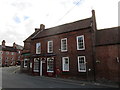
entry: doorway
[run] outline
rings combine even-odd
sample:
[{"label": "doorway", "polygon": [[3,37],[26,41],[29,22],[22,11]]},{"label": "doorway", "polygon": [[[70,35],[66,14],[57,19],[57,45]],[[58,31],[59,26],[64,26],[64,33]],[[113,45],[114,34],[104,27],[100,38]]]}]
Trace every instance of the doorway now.
[{"label": "doorway", "polygon": [[40,59],[39,67],[40,71],[39,72],[41,77],[43,75],[42,70],[43,72],[42,67],[42,59]]}]

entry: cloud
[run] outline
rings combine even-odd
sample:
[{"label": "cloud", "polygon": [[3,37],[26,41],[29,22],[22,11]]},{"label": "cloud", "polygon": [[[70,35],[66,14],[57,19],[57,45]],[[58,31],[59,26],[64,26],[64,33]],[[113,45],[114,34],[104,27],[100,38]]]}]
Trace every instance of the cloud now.
[{"label": "cloud", "polygon": [[12,6],[18,9],[19,10],[23,10],[32,6],[31,3],[30,3],[25,0],[18,0],[16,1],[11,3],[11,7]]},{"label": "cloud", "polygon": [[24,19],[25,20],[29,19],[29,16],[25,16],[23,17]]},{"label": "cloud", "polygon": [[74,3],[73,4],[77,5],[75,6],[79,6],[86,0],[77,0],[72,2]]},{"label": "cloud", "polygon": [[13,19],[16,23],[21,23],[21,21],[19,17],[18,16],[14,16]]},{"label": "cloud", "polygon": [[[86,18],[91,17],[91,10],[94,9],[95,9],[96,13],[96,17],[97,23],[98,28],[105,28],[115,26],[119,24],[117,24],[118,20],[118,12],[117,7],[118,9],[117,3],[118,5],[118,0],[80,0],[80,3],[79,0],[0,0],[0,12],[1,10],[0,17],[0,38],[1,42],[4,38],[9,44],[13,44],[11,43],[15,42],[22,45],[23,45],[23,41],[31,34],[34,32],[34,28],[39,28],[39,25],[44,23],[46,28],[52,27],[63,24],[79,20]],[[77,5],[76,6],[76,7],[73,6]],[[66,12],[70,11],[69,12],[69,13]]]}]

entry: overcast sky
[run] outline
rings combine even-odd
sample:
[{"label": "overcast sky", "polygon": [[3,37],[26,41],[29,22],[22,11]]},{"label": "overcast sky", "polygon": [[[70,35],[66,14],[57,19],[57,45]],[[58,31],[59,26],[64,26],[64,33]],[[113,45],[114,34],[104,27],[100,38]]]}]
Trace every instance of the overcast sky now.
[{"label": "overcast sky", "polygon": [[23,45],[23,41],[36,30],[33,29],[38,28],[39,28],[40,24],[44,24],[46,29],[47,28],[48,28],[63,24],[76,21],[79,20],[91,17],[91,10],[94,9],[96,13],[97,28],[100,29],[104,28],[108,28],[118,26],[118,3],[120,0],[0,0],[0,43],[2,40],[6,40],[6,44],[8,45],[12,45],[14,41],[15,42],[18,44]]}]

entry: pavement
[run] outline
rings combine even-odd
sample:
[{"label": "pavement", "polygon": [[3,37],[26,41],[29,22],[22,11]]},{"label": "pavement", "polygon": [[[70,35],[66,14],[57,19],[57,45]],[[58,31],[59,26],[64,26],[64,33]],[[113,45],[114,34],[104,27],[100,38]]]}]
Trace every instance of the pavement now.
[{"label": "pavement", "polygon": [[[107,83],[92,82],[85,81],[81,81],[70,79],[61,78],[57,77],[58,78],[53,77],[49,77],[41,76],[43,77],[38,76],[34,76],[32,77],[38,78],[50,80],[57,81],[62,81],[60,82],[75,84],[73,83],[78,84],[82,86],[86,86],[84,85],[89,86],[89,85],[94,86],[103,87],[112,88],[120,88],[117,84],[109,83],[105,84]],[[20,67],[18,66],[13,66],[8,68],[13,68],[12,71],[8,70],[8,72],[16,73],[20,73],[18,74],[22,73],[20,71]],[[6,68],[8,67],[3,67]],[[24,72],[24,74],[25,74],[25,73]]]},{"label": "pavement", "polygon": [[[57,78],[54,78],[54,77],[45,77],[45,78],[51,78],[55,80],[61,80],[65,82],[79,83],[80,85],[96,85],[96,86],[109,87],[109,88],[120,88],[117,84],[111,84],[111,83],[110,84],[100,83],[99,82],[79,81],[78,80],[73,80],[73,79],[71,80],[71,79],[63,79],[63,78],[58,78],[58,77]],[[44,76],[43,76],[44,77]]]},{"label": "pavement", "polygon": [[[93,82],[89,81],[80,81],[72,79],[63,78],[57,77],[47,77],[43,76],[41,77],[55,80],[60,80],[66,82],[78,83],[82,85],[92,85],[103,86],[111,88],[120,88],[118,84],[114,83],[103,83],[97,82],[91,81]],[[34,76],[36,77],[40,77],[41,76]],[[20,73],[19,70],[18,73]],[[17,71],[16,70],[16,72],[17,72]]]},{"label": "pavement", "polygon": [[2,89],[2,70],[0,66],[0,90]]}]

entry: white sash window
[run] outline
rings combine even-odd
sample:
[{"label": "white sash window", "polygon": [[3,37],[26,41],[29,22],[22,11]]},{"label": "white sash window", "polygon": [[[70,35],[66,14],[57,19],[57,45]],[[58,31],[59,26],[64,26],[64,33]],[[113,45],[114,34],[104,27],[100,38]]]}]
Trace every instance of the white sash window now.
[{"label": "white sash window", "polygon": [[85,35],[80,35],[82,36],[77,36],[77,50],[84,50],[85,49],[84,36]]},{"label": "white sash window", "polygon": [[86,72],[86,63],[85,56],[78,56],[78,71],[81,72]]},{"label": "white sash window", "polygon": [[62,67],[63,71],[69,71],[69,57],[62,57],[62,63],[63,69]]},{"label": "white sash window", "polygon": [[36,54],[40,54],[41,52],[41,43],[36,43]]}]

